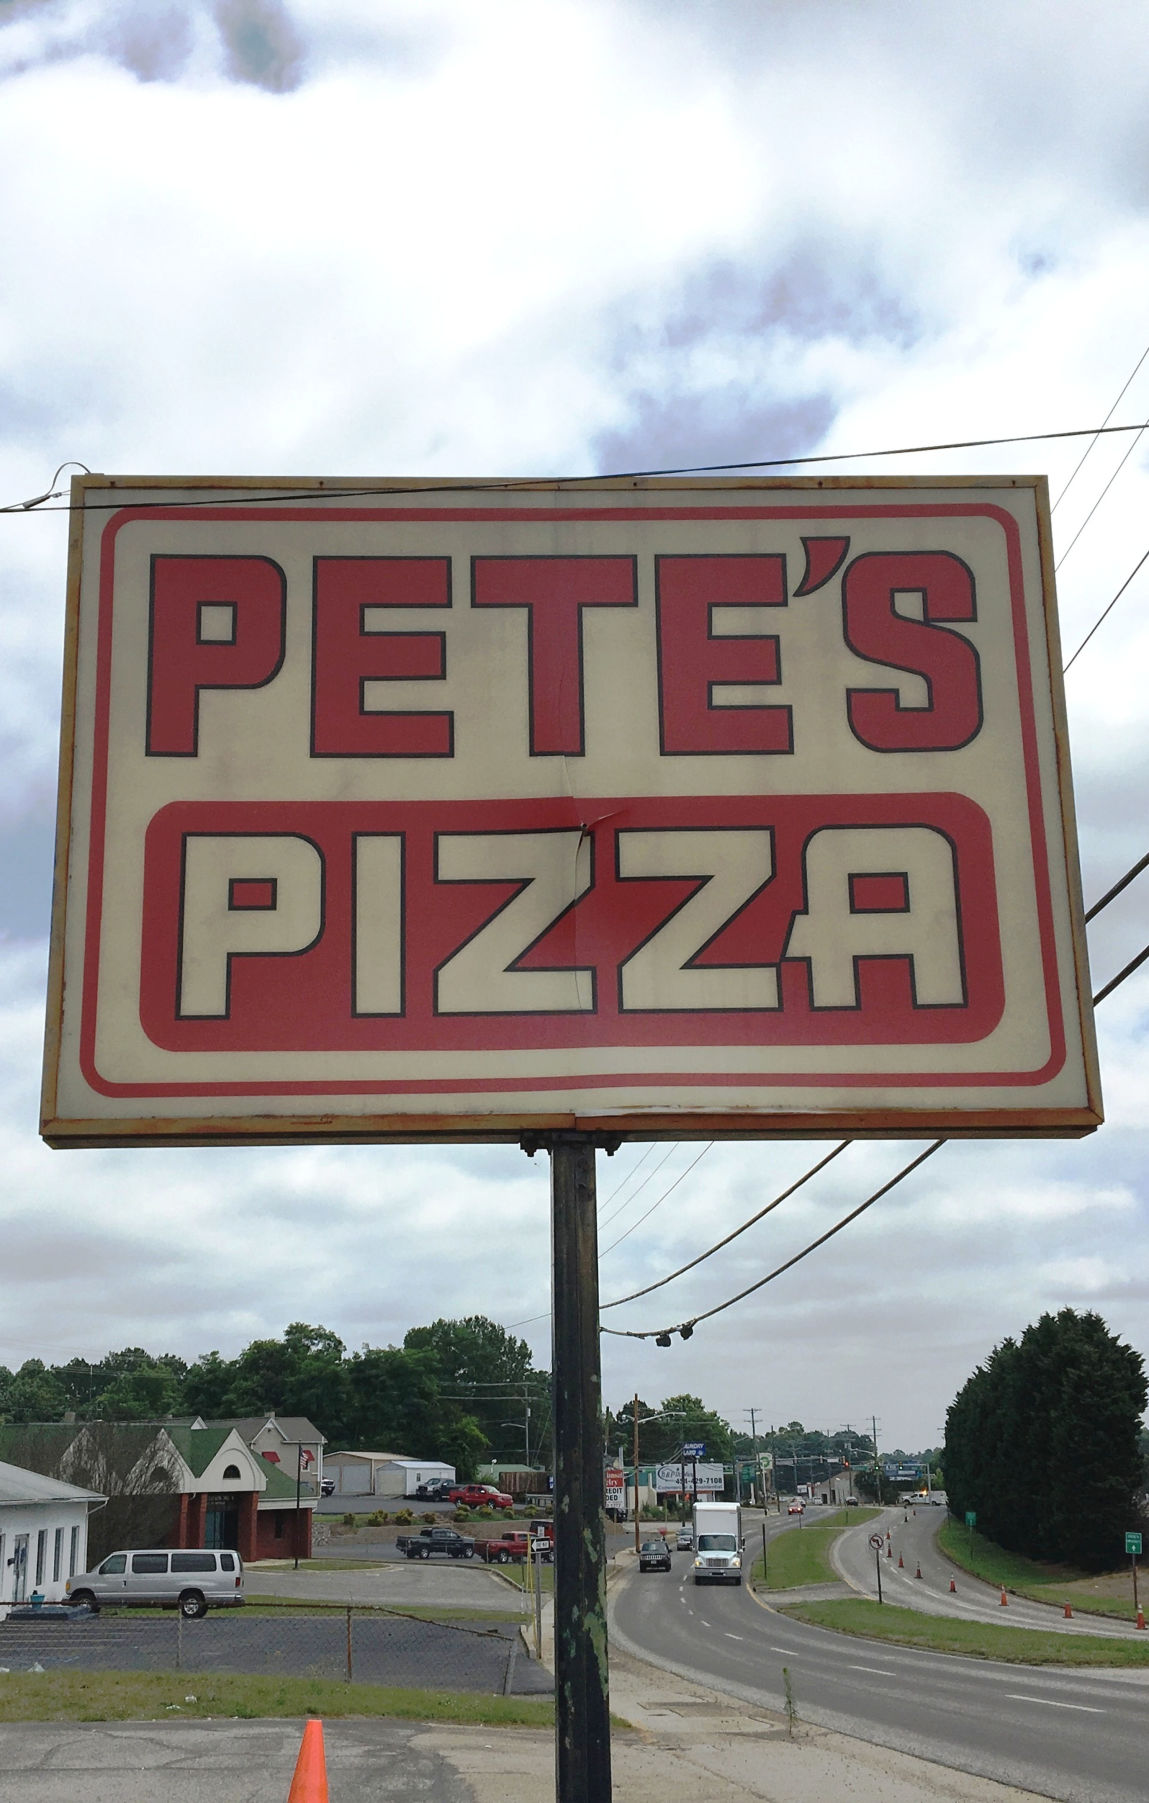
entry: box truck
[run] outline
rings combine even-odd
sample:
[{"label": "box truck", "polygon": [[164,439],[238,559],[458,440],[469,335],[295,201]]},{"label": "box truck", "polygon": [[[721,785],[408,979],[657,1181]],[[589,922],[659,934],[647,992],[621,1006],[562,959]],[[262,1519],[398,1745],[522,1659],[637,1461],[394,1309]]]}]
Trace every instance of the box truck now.
[{"label": "box truck", "polygon": [[692,1573],[695,1583],[716,1582],[741,1584],[743,1544],[741,1510],[739,1503],[697,1500],[693,1508],[694,1554]]}]

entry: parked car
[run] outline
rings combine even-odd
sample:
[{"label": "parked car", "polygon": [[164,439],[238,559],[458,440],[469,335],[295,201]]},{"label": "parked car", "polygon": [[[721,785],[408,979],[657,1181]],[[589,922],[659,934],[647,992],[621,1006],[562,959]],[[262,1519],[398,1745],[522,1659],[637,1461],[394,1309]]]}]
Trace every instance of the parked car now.
[{"label": "parked car", "polygon": [[436,1500],[447,1500],[453,1487],[452,1480],[440,1478],[427,1480],[417,1485],[414,1493],[415,1499]]},{"label": "parked car", "polygon": [[64,1587],[69,1601],[98,1613],[102,1606],[136,1607],[147,1606],[177,1608],[185,1618],[196,1619],[206,1615],[209,1606],[239,1606],[243,1604],[243,1562],[238,1552],[227,1550],[185,1549],[151,1549],[136,1551],[118,1551],[107,1556],[96,1569],[71,1576]]},{"label": "parked car", "polygon": [[508,1494],[502,1492],[492,1485],[472,1483],[453,1487],[448,1492],[449,1500],[454,1503],[476,1508],[487,1507],[502,1509],[512,1509],[514,1505],[513,1498]]},{"label": "parked car", "polygon": [[461,1535],[451,1528],[443,1527],[426,1527],[417,1534],[397,1536],[396,1547],[409,1559],[419,1558],[428,1559],[434,1554],[441,1554],[454,1558],[471,1558],[475,1556],[476,1544],[473,1538]]},{"label": "parked car", "polygon": [[796,1499],[789,1504],[787,1511],[788,1515],[803,1515],[805,1506],[801,1501]]},{"label": "parked car", "polygon": [[845,1499],[845,1507],[858,1507],[859,1505],[858,1498],[854,1496],[850,1496]]},{"label": "parked car", "polygon": [[672,1562],[670,1548],[662,1538],[644,1541],[640,1546],[639,1561],[639,1571],[664,1570],[669,1572],[672,1568]]},{"label": "parked car", "polygon": [[687,1551],[694,1551],[694,1535],[692,1525],[684,1524],[678,1528],[676,1539],[676,1550]]},{"label": "parked car", "polygon": [[324,1497],[329,1497],[334,1494],[336,1486],[336,1482],[334,1478],[323,1478],[320,1484],[320,1494]]}]

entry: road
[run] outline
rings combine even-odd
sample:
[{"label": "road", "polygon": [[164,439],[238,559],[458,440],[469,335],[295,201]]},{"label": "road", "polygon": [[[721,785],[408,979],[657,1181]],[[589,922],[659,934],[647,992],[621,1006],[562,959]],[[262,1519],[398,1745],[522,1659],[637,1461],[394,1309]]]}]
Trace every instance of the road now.
[{"label": "road", "polygon": [[[799,1716],[826,1727],[1070,1803],[1143,1803],[1149,1790],[1149,1680],[1138,1673],[1050,1670],[924,1653],[841,1636],[786,1619],[753,1598],[746,1587],[695,1586],[689,1579],[690,1555],[677,1554],[671,1573],[630,1574],[613,1593],[611,1635],[625,1650],[761,1707],[785,1708],[785,1667]],[[767,1526],[771,1537],[785,1526],[774,1517]],[[761,1530],[750,1526],[750,1546]]]},{"label": "road", "polygon": [[1003,1608],[998,1589],[959,1572],[937,1549],[936,1536],[945,1514],[941,1511],[923,1507],[915,1514],[898,1509],[885,1510],[880,1520],[847,1530],[835,1544],[833,1559],[840,1573],[852,1587],[876,1598],[877,1584],[874,1555],[867,1538],[875,1528],[890,1532],[890,1556],[880,1558],[884,1601],[938,1615],[1073,1634],[1088,1634],[1145,1639],[1132,1622],[1081,1614],[1065,1620],[1062,1608],[1011,1596]]}]

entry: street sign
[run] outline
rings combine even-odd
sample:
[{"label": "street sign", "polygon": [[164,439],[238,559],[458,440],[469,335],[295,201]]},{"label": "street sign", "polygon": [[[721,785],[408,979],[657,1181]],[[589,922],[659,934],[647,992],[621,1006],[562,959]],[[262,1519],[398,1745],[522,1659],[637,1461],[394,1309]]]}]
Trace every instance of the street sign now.
[{"label": "street sign", "polygon": [[965,1511],[965,1522],[967,1526],[972,1527],[976,1526],[977,1516],[976,1511]]},{"label": "street sign", "polygon": [[705,1443],[692,1442],[683,1444],[683,1453],[686,1458],[697,1459],[704,1457],[705,1453]]},{"label": "street sign", "polygon": [[1125,1553],[1139,1557],[1142,1553],[1142,1536],[1141,1532],[1125,1531]]},{"label": "street sign", "polygon": [[1101,1120],[1079,894],[1043,482],[1035,479],[549,483],[136,481],[84,475],[74,484],[60,812],[42,1131],[51,1144],[348,1140],[516,1140],[526,1129],[740,1138],[826,1131],[885,1135],[1088,1132]]},{"label": "street sign", "polygon": [[869,1537],[869,1545],[876,1551],[880,1551],[883,1547],[885,1543],[882,1535],[875,1533]]}]

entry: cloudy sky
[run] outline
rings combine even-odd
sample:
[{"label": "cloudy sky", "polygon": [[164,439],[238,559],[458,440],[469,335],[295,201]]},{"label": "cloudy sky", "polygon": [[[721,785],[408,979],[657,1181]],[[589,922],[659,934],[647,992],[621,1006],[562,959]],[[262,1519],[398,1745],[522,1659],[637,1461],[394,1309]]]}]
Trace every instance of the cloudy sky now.
[{"label": "cloudy sky", "polygon": [[[1048,472],[1055,498],[1062,635],[1071,653],[1146,551],[1149,438],[1106,437],[1074,475],[1088,439],[893,459],[883,448],[1092,426],[1149,419],[1149,127],[1149,46],[1141,4],[969,0],[961,8],[817,0],[208,0],[0,0],[0,505],[43,494],[66,459],[106,472],[373,476],[581,474],[864,451],[863,473]],[[0,517],[0,1364],[90,1355],[131,1342],[192,1357],[306,1320],[332,1326],[350,1346],[388,1343],[434,1316],[481,1312],[522,1331],[548,1363],[548,1172],[510,1148],[48,1152],[37,1138],[67,520],[48,508]],[[732,1421],[878,1422],[886,1446],[936,1443],[952,1394],[991,1346],[1050,1308],[1091,1308],[1149,1353],[1145,1023],[1149,977],[1136,976],[1098,1011],[1107,1125],[1084,1141],[953,1145],[818,1255],[670,1350],[610,1337],[603,1343],[606,1400],[696,1391]],[[626,1147],[600,1170],[604,1299],[666,1274],[731,1229],[813,1162],[809,1146],[762,1144],[712,1149]],[[1085,896],[1092,902],[1147,849],[1147,565],[1067,674]],[[654,1328],[703,1311],[793,1254],[900,1167],[914,1145],[852,1147],[803,1193],[689,1278],[607,1319]],[[1090,929],[1095,987],[1146,943],[1146,876]]]}]

